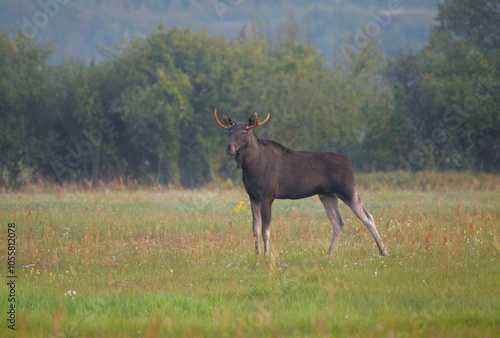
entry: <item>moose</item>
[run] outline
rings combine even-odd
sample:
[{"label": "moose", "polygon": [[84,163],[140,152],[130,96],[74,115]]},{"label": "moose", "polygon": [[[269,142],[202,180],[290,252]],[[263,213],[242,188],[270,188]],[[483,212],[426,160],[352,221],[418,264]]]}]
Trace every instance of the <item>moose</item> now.
[{"label": "moose", "polygon": [[351,208],[354,213],[370,231],[375,240],[381,255],[388,256],[388,252],[381,239],[372,216],[363,205],[354,185],[354,172],[352,163],[346,156],[331,152],[294,151],[272,140],[260,139],[254,134],[253,129],[266,123],[270,117],[270,113],[263,122],[259,122],[257,114],[250,115],[247,122],[236,122],[231,116],[223,115],[224,125],[218,120],[216,108],[213,114],[217,124],[221,127],[229,130],[229,138],[225,147],[225,153],[230,156],[235,156],[237,168],[241,168],[243,172],[242,177],[245,189],[250,199],[253,221],[253,234],[255,238],[255,251],[259,255],[260,240],[261,234],[264,242],[264,255],[269,255],[269,246],[272,203],[276,199],[299,199],[317,195],[323,204],[333,230],[333,236],[328,252],[329,257],[333,255],[341,232],[345,224],[340,214],[338,206],[338,198]]}]

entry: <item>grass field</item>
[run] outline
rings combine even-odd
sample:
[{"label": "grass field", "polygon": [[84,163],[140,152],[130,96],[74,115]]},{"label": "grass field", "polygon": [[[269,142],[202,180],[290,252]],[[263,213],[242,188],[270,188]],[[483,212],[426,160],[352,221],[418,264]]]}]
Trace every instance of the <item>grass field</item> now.
[{"label": "grass field", "polygon": [[92,191],[69,186],[61,188],[31,187],[24,191],[0,194],[0,220],[3,232],[0,250],[3,274],[7,276],[7,223],[16,223],[16,283],[15,287],[16,331],[8,330],[9,285],[1,283],[1,336],[145,336],[374,336],[498,336],[500,329],[500,265],[499,258],[500,188],[498,176],[464,174],[420,174],[393,185],[382,175],[358,175],[360,196],[374,217],[391,257],[380,257],[373,238],[351,211],[342,204],[341,211],[346,224],[333,259],[326,258],[332,231],[318,197],[297,201],[276,201],[273,208],[270,257],[255,256],[251,226],[251,214],[246,194],[242,188],[206,188],[199,190],[139,189],[129,190],[113,186]]}]

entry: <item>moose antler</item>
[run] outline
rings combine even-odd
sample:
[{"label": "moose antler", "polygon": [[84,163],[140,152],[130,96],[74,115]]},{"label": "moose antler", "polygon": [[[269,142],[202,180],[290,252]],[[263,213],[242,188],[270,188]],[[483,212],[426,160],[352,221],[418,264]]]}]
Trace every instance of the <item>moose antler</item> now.
[{"label": "moose antler", "polygon": [[256,112],[255,111],[256,124],[255,124],[251,126],[247,126],[248,131],[249,130],[262,125],[266,123],[270,117],[270,113],[268,113],[268,115],[264,121],[263,122],[259,122],[258,117]]},{"label": "moose antler", "polygon": [[219,126],[225,129],[231,129],[231,127],[223,125],[218,119],[217,114],[217,108],[215,108],[214,114],[216,122]]}]

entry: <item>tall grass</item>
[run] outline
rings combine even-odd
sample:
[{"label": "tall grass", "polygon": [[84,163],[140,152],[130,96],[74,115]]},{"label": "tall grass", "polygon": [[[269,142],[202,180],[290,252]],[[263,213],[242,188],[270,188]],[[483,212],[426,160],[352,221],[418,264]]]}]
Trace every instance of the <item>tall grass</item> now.
[{"label": "tall grass", "polygon": [[[326,336],[337,335],[360,336],[406,335],[413,336],[461,336],[496,335],[500,327],[500,270],[498,261],[500,210],[498,177],[490,176],[425,174],[406,185],[391,186],[383,174],[356,177],[364,204],[373,215],[391,257],[380,257],[373,238],[349,209],[342,205],[341,212],[346,223],[333,259],[325,257],[332,231],[321,204],[316,197],[298,201],[276,201],[273,208],[270,257],[254,256],[251,226],[251,214],[244,189],[238,188],[224,189],[208,188],[197,190],[141,189],[129,190],[119,186],[94,189],[87,187],[39,188],[0,195],[0,220],[5,233],[6,223],[15,222],[18,236],[17,334],[23,336],[280,336],[299,335]],[[1,259],[6,263],[6,243],[0,247]],[[0,303],[0,311],[5,314],[8,305],[5,300]],[[0,291],[7,296],[7,286],[3,282]],[[5,323],[0,331],[4,335],[9,334]]]}]

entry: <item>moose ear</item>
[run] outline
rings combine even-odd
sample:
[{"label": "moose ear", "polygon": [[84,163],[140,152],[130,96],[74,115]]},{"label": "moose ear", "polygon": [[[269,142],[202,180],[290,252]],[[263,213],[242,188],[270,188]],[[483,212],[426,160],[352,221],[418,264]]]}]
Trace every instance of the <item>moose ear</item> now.
[{"label": "moose ear", "polygon": [[236,125],[236,121],[231,117],[225,114],[223,116],[223,120],[227,126],[232,127],[235,125]]},{"label": "moose ear", "polygon": [[250,115],[248,119],[247,124],[248,127],[252,126],[256,124],[256,120],[255,115]]}]

